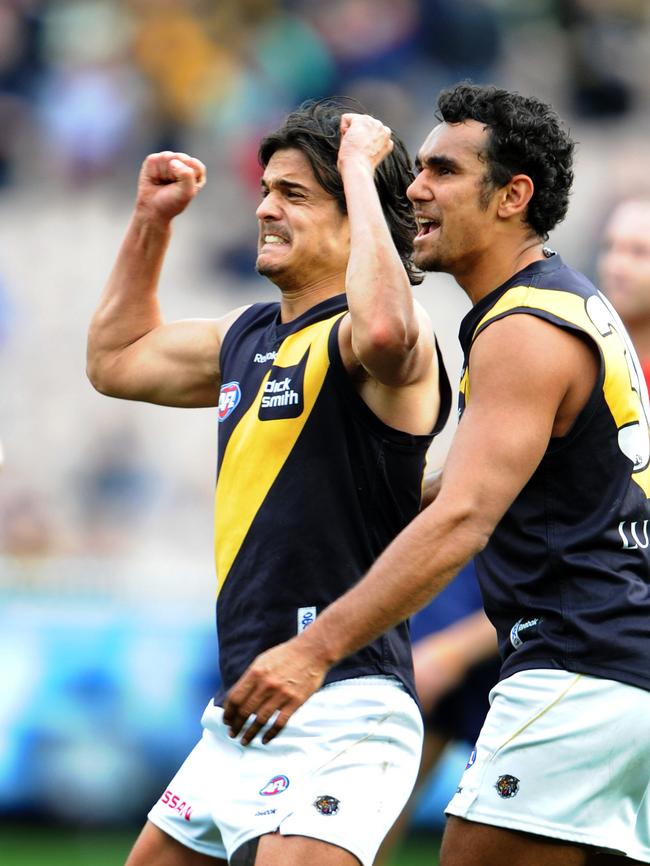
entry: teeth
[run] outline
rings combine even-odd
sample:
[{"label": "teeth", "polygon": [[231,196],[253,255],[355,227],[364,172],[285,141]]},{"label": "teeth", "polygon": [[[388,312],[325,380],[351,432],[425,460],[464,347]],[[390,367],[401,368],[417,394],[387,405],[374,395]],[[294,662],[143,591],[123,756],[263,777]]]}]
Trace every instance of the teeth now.
[{"label": "teeth", "polygon": [[283,244],[287,242],[284,239],[276,235],[265,235],[263,239],[264,243],[271,244]]}]

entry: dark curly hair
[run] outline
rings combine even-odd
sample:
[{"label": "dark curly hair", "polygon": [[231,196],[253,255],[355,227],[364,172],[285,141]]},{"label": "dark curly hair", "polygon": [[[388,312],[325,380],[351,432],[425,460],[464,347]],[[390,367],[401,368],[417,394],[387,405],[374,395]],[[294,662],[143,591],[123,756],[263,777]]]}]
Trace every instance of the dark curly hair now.
[{"label": "dark curly hair", "polygon": [[572,165],[574,143],[562,126],[557,114],[545,103],[533,97],[527,97],[492,86],[481,86],[463,82],[441,92],[438,98],[438,119],[451,124],[471,120],[485,124],[489,131],[488,143],[484,157],[487,163],[486,192],[504,185],[516,174],[522,173],[530,177],[534,186],[534,193],[528,205],[525,220],[535,233],[546,241],[551,229],[565,217],[573,178]]},{"label": "dark curly hair", "polygon": [[[261,141],[258,154],[261,165],[265,168],[276,150],[287,148],[298,148],[306,156],[319,183],[336,201],[342,213],[347,213],[346,203],[342,180],[337,167],[337,162],[340,139],[340,121],[342,114],[349,112],[366,113],[363,107],[354,100],[342,98],[330,98],[316,101],[307,101],[288,116],[282,126]],[[412,262],[412,245],[417,229],[411,205],[406,196],[406,190],[414,178],[411,161],[404,143],[393,133],[394,150],[375,169],[375,184],[390,233],[411,284],[416,285],[422,282],[423,275]]]}]

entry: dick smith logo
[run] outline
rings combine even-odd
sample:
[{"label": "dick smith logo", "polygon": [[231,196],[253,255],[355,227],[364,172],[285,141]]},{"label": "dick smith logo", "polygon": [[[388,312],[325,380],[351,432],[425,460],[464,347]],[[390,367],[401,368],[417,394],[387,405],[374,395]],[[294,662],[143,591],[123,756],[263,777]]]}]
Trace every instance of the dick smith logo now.
[{"label": "dick smith logo", "polygon": [[265,421],[298,417],[302,414],[304,406],[304,378],[309,349],[298,364],[290,367],[273,366],[264,385],[259,406],[258,416],[261,421]]},{"label": "dick smith logo", "polygon": [[268,408],[278,406],[297,405],[300,400],[300,394],[291,388],[291,380],[288,376],[283,379],[267,381],[264,387],[264,395],[262,398],[261,407]]}]

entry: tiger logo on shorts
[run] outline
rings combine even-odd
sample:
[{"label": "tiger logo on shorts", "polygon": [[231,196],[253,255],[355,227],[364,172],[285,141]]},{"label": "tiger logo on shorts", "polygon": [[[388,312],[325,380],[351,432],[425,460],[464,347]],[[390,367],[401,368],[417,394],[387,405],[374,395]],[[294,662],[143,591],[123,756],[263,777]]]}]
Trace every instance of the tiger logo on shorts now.
[{"label": "tiger logo on shorts", "polygon": [[499,796],[506,799],[514,797],[519,792],[519,779],[511,775],[500,775],[496,782],[495,787]]},{"label": "tiger logo on shorts", "polygon": [[313,805],[322,815],[335,815],[339,810],[340,801],[334,797],[327,795],[320,795],[315,801]]}]

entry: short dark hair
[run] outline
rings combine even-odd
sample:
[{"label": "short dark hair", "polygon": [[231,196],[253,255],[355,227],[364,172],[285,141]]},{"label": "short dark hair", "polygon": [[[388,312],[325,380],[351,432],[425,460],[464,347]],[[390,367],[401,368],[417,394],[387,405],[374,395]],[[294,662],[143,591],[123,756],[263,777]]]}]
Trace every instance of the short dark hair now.
[{"label": "short dark hair", "polygon": [[[288,148],[298,148],[307,158],[318,182],[336,201],[342,213],[347,213],[343,183],[336,165],[340,141],[340,121],[342,114],[349,112],[367,113],[358,102],[341,98],[330,98],[316,101],[307,101],[289,115],[279,129],[262,139],[258,154],[260,162],[264,168],[277,150]],[[375,169],[375,184],[390,233],[411,284],[416,285],[422,282],[423,275],[412,262],[412,247],[417,228],[411,204],[406,195],[406,190],[414,178],[411,161],[405,146],[401,139],[393,133],[394,150]]]},{"label": "short dark hair", "polygon": [[488,172],[486,180],[493,187],[503,187],[515,174],[522,173],[530,177],[534,186],[534,193],[528,205],[525,221],[537,235],[546,240],[551,229],[565,217],[573,178],[572,165],[574,143],[562,125],[558,116],[549,105],[533,97],[527,97],[492,86],[482,86],[463,82],[441,92],[438,98],[438,119],[448,123],[458,123],[468,120],[474,120],[484,124],[489,130],[488,144],[485,156]]}]

